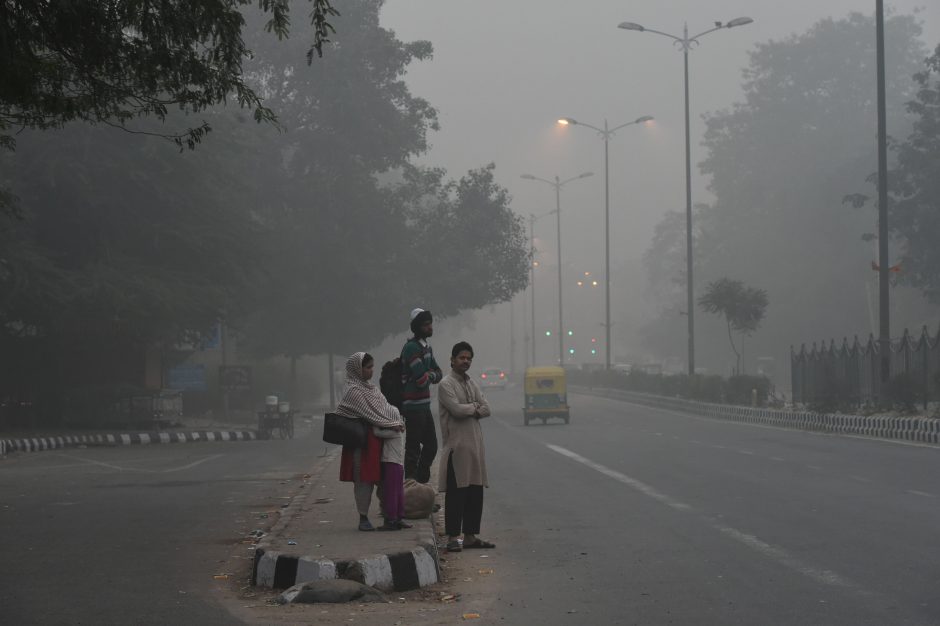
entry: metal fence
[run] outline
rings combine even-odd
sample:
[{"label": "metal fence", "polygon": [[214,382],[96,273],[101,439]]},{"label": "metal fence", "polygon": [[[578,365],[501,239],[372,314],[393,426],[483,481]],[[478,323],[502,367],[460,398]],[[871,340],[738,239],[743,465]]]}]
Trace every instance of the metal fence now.
[{"label": "metal fence", "polygon": [[845,338],[840,346],[834,342],[815,344],[808,351],[804,343],[798,352],[791,346],[791,381],[793,402],[805,405],[830,402],[860,405],[868,404],[881,405],[890,400],[889,396],[902,394],[910,401],[917,400],[926,408],[929,401],[940,399],[940,328],[932,338],[925,325],[917,339],[906,328],[900,339],[891,341],[890,359],[890,377],[887,388],[880,380],[880,348],[878,340],[871,334],[864,345],[855,337],[852,344]]}]

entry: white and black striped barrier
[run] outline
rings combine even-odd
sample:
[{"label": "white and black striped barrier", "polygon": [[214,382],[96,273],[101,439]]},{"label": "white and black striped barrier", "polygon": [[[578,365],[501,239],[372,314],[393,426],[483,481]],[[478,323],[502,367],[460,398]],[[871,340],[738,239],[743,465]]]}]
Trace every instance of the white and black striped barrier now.
[{"label": "white and black striped barrier", "polygon": [[838,414],[825,414],[810,412],[716,404],[614,389],[571,387],[575,392],[626,401],[656,408],[664,408],[724,420],[836,434],[845,434],[893,440],[900,440],[931,444],[940,444],[940,419],[921,417],[899,416],[869,416]]},{"label": "white and black striped barrier", "polygon": [[163,444],[174,443],[228,441],[244,441],[258,439],[257,433],[252,430],[240,430],[236,431],[189,431],[134,433],[116,433],[8,439],[0,440],[0,456],[9,452],[31,452],[79,446],[109,446]]}]

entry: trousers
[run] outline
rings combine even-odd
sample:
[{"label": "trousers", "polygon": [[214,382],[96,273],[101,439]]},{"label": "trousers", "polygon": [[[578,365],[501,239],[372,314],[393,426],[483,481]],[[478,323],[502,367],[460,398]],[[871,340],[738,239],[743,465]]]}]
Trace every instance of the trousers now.
[{"label": "trousers", "polygon": [[404,474],[406,479],[413,479],[420,483],[428,483],[431,475],[431,466],[436,456],[438,447],[435,426],[431,409],[429,405],[420,405],[416,407],[406,406],[403,411],[403,416],[406,428]]},{"label": "trousers", "polygon": [[471,485],[458,489],[453,466],[452,455],[448,455],[447,464],[447,482],[445,496],[445,533],[452,538],[462,534],[479,535],[483,508],[483,493],[484,487],[480,485]]}]

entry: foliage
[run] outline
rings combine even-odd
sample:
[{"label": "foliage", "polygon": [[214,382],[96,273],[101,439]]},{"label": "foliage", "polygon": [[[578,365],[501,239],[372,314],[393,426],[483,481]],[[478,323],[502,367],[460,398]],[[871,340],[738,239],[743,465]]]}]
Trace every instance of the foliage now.
[{"label": "foliage", "polygon": [[[859,241],[859,234],[872,231],[873,214],[846,210],[841,198],[875,168],[876,154],[873,126],[876,119],[875,30],[873,17],[854,13],[840,19],[823,19],[804,32],[755,46],[743,75],[743,98],[729,108],[705,114],[706,130],[703,144],[708,153],[700,165],[715,201],[697,212],[694,254],[697,278],[706,281],[732,274],[747,283],[761,283],[775,303],[774,312],[753,344],[755,350],[769,354],[805,336],[839,336],[868,327],[866,280],[870,277],[871,245]],[[888,117],[889,129],[906,128],[904,103],[913,93],[910,79],[924,56],[917,17],[895,14],[886,20]],[[699,332],[698,361],[705,364],[721,339]],[[672,249],[650,250],[653,255],[673,254],[673,260],[660,260],[655,266],[681,268],[685,252],[677,245]],[[839,311],[839,315],[823,315],[822,311]]]},{"label": "foliage", "polygon": [[[135,118],[153,116],[164,121],[172,108],[195,114],[233,98],[240,106],[252,109],[256,121],[272,121],[275,116],[243,78],[242,63],[251,53],[243,41],[244,8],[255,4],[268,17],[265,30],[284,40],[289,34],[290,0],[169,0],[156,3],[137,0],[78,0],[70,2],[6,2],[0,29],[0,63],[5,69],[0,80],[0,132],[18,127],[36,129],[58,128],[73,120],[128,126]],[[339,15],[328,0],[312,0],[313,43],[307,61],[314,50],[320,55],[332,27],[326,19]],[[180,145],[196,146],[211,128],[205,121],[198,127],[167,135]],[[2,134],[0,143],[12,147],[14,139],[8,134]]]},{"label": "foliage", "polygon": [[569,372],[569,380],[571,384],[624,390],[707,402],[751,406],[753,398],[753,390],[757,391],[757,406],[767,406],[771,382],[764,376],[733,376],[726,378],[715,375],[696,375],[691,377],[686,374],[669,375],[648,373],[637,369],[627,373],[611,370],[602,370],[586,372],[580,370]]},{"label": "foliage", "polygon": [[724,278],[709,283],[705,292],[699,299],[699,306],[707,312],[721,315],[726,319],[729,341],[737,359],[736,373],[740,371],[740,355],[734,343],[732,330],[748,335],[756,330],[765,315],[768,302],[766,291],[746,286],[741,281]]},{"label": "foliage", "polygon": [[[526,237],[505,190],[495,183],[491,165],[451,181],[443,171],[414,169],[407,161],[427,148],[426,134],[437,126],[436,110],[409,92],[403,79],[408,63],[431,56],[428,42],[402,43],[379,25],[380,1],[347,0],[328,64],[303,65],[304,42],[276,42],[259,35],[251,44],[255,56],[244,66],[251,85],[280,116],[281,128],[254,124],[240,111],[211,106],[200,112],[221,137],[193,152],[179,152],[162,138],[133,136],[104,125],[68,123],[61,127],[23,132],[18,150],[0,155],[4,181],[19,198],[23,220],[0,212],[0,401],[16,396],[46,417],[56,416],[83,389],[108,388],[142,381],[144,350],[162,347],[165,366],[177,341],[208,330],[223,316],[234,335],[260,357],[360,350],[407,326],[407,311],[419,304],[444,315],[504,300],[524,286],[528,267]],[[185,123],[183,114],[168,111],[167,124]],[[142,120],[143,127],[159,135],[157,122]]]},{"label": "foliage", "polygon": [[922,381],[919,381],[912,373],[902,373],[890,378],[885,384],[883,390],[884,404],[902,413],[912,414],[917,411],[917,404],[923,401],[924,390]]},{"label": "foliage", "polygon": [[914,76],[918,88],[915,98],[907,104],[908,111],[915,117],[912,134],[896,148],[897,166],[889,175],[889,191],[892,197],[888,224],[891,233],[900,239],[902,248],[900,282],[919,288],[933,302],[940,303],[940,247],[936,244],[940,236],[940,124],[940,45],[926,61],[926,67]]}]

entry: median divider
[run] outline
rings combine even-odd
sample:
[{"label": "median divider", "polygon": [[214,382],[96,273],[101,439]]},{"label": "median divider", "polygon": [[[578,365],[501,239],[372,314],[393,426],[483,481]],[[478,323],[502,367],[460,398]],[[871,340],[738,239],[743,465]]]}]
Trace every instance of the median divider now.
[{"label": "median divider", "polygon": [[935,445],[940,444],[940,419],[908,416],[872,416],[841,414],[829,414],[801,411],[717,404],[607,388],[571,386],[573,392],[618,400],[651,407],[678,411],[701,416],[730,421],[834,434],[845,434],[883,439],[908,441]]},{"label": "median divider", "polygon": [[4,439],[0,440],[0,456],[13,452],[32,452],[72,447],[140,445],[197,442],[232,441],[245,441],[258,439],[257,434],[254,430],[200,430],[196,431],[172,431],[75,435]]}]

